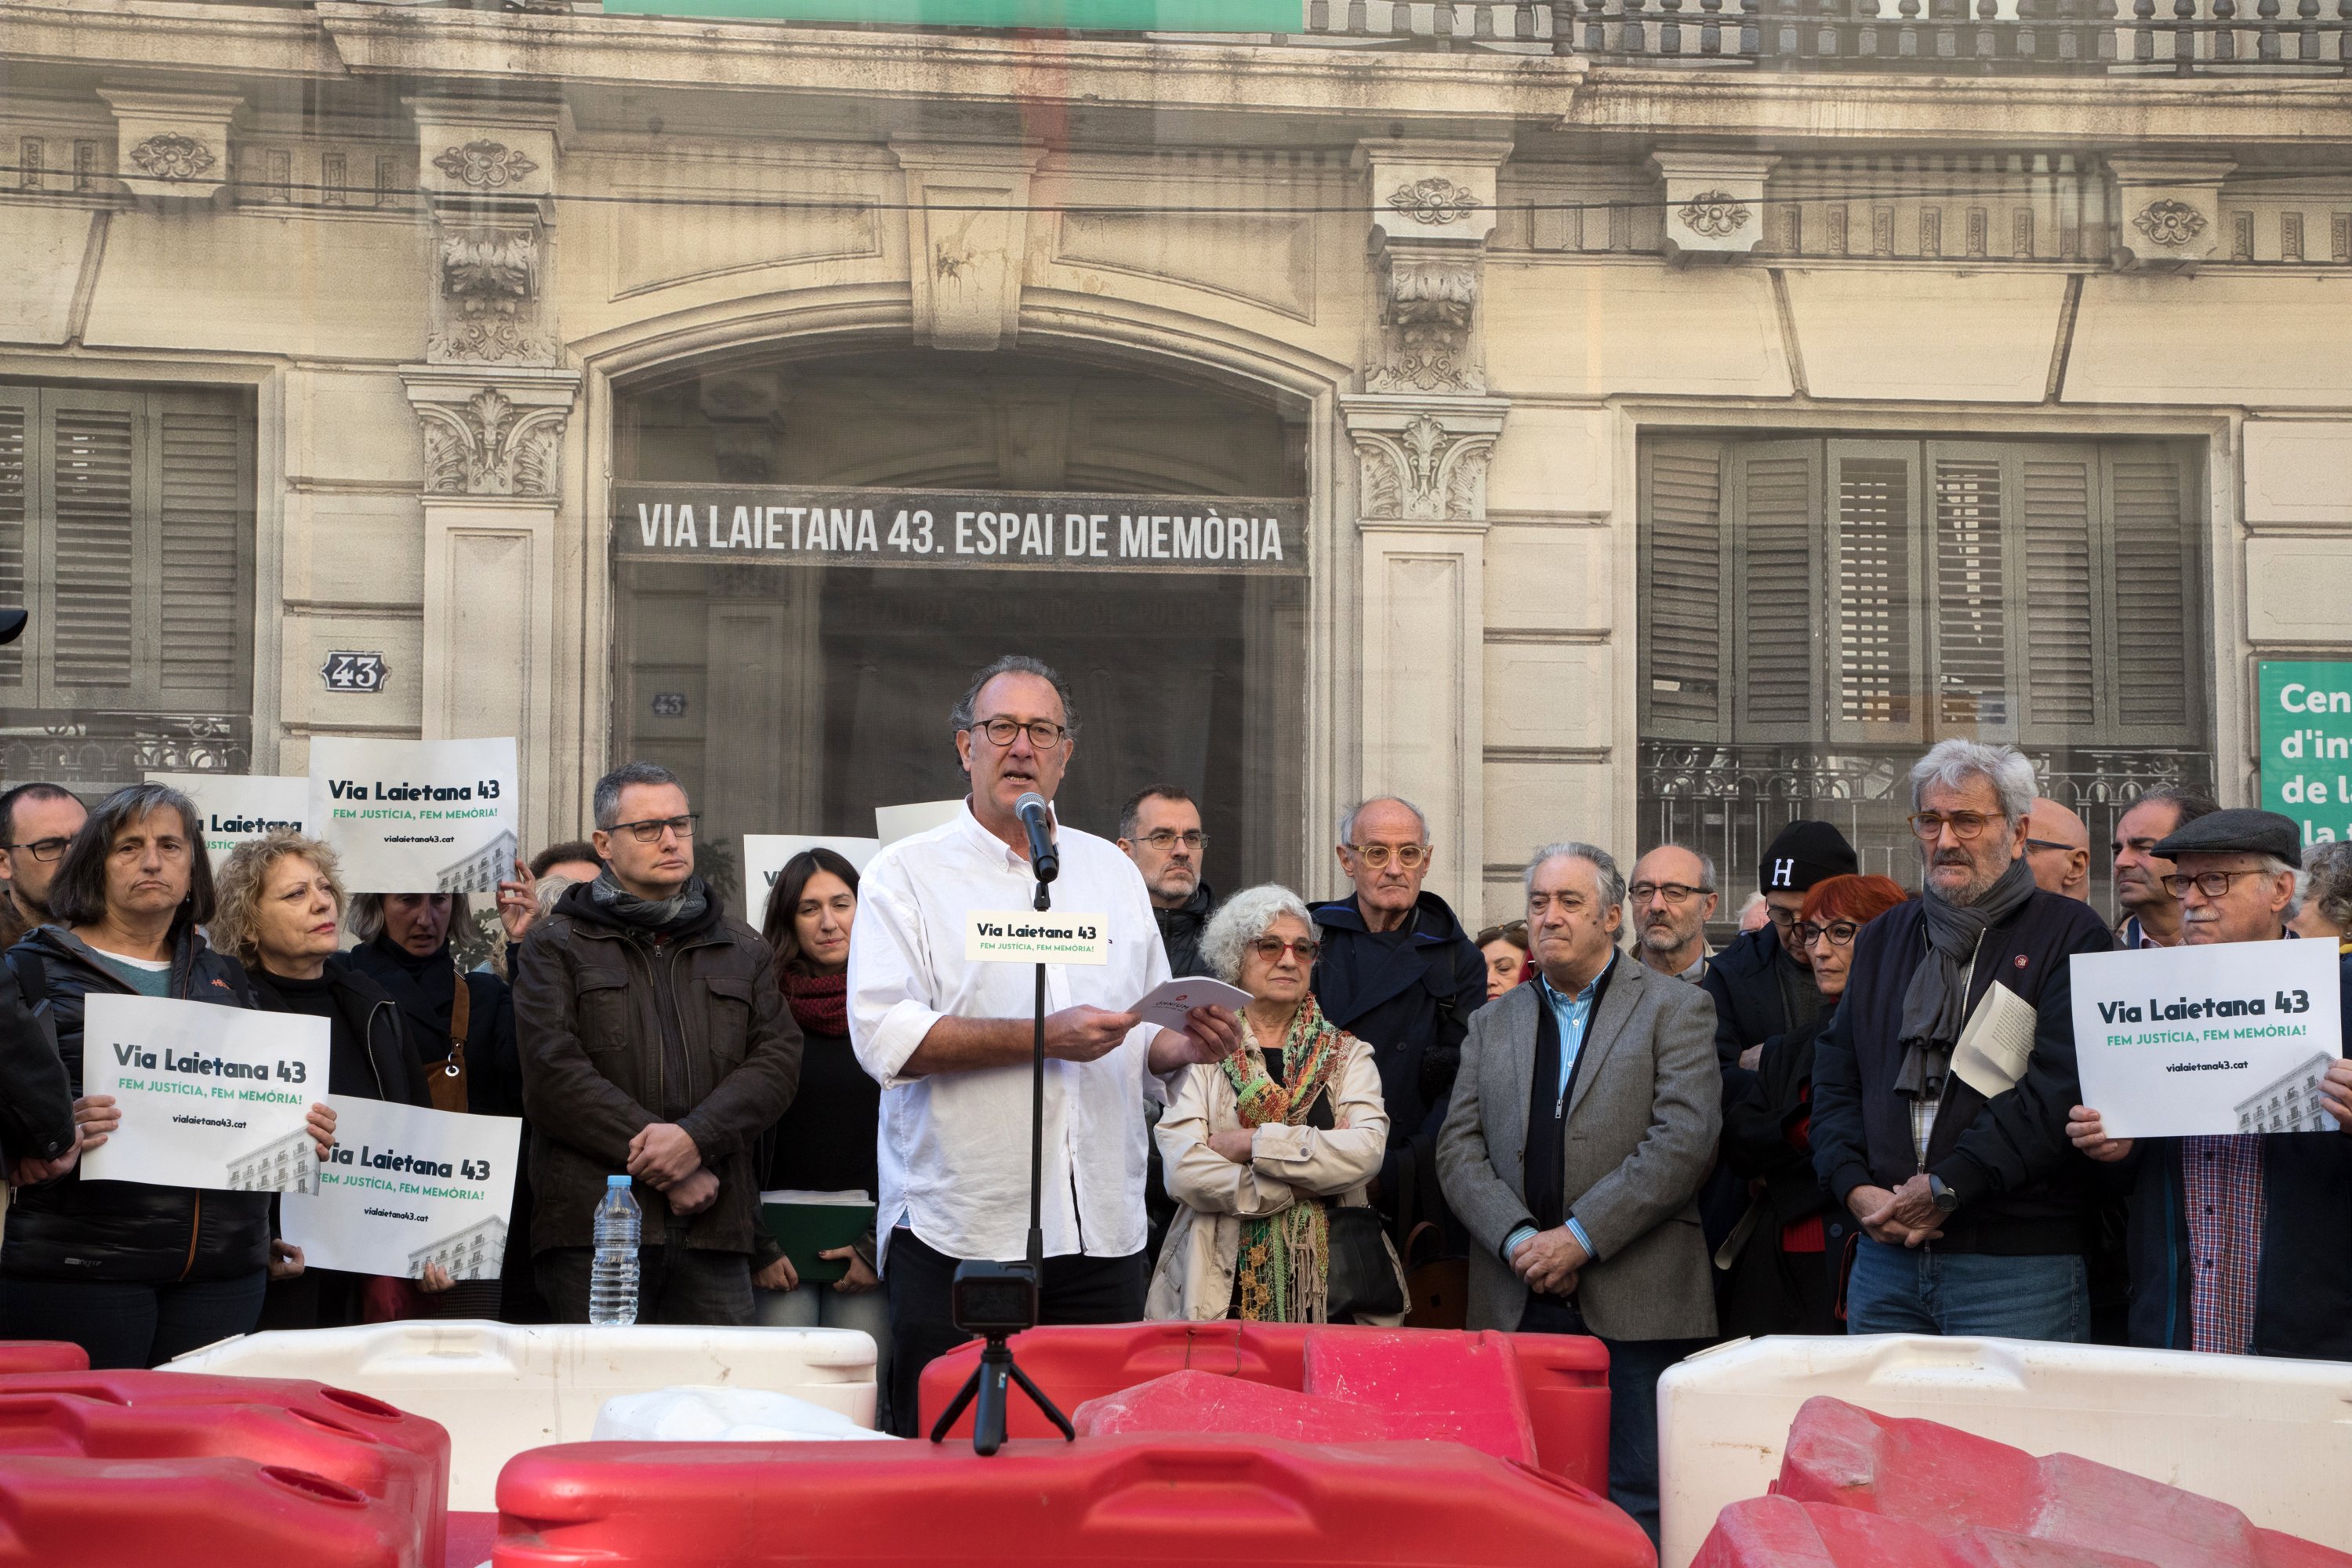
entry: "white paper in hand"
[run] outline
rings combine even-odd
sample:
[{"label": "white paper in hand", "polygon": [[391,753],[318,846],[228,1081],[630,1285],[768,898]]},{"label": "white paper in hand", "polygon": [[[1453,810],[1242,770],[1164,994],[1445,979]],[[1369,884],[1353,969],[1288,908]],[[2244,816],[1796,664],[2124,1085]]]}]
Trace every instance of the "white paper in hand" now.
[{"label": "white paper in hand", "polygon": [[2039,1016],[2036,1009],[1997,979],[1989,988],[1964,1027],[1952,1055],[1952,1071],[1989,1100],[2009,1089],[2024,1077],[2031,1058]]},{"label": "white paper in hand", "polygon": [[1140,1015],[1142,1022],[1181,1033],[1186,1029],[1186,1015],[1193,1006],[1222,1005],[1238,1013],[1251,1000],[1248,992],[1213,978],[1193,976],[1171,979],[1155,987],[1128,1010]]}]

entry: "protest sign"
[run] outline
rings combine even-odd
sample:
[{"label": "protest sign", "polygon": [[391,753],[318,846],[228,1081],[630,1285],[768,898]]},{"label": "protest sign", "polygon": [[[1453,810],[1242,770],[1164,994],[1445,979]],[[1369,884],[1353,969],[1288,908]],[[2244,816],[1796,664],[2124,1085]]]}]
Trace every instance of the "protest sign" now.
[{"label": "protest sign", "polygon": [[318,737],[311,743],[308,812],[313,830],[339,852],[345,888],[352,892],[494,893],[500,879],[512,877],[520,819],[516,742],[511,738],[417,742]]},{"label": "protest sign", "polygon": [[120,1127],[79,1162],[83,1179],[236,1191],[299,1192],[309,1188],[318,1161],[305,1125],[309,1106],[324,1099],[330,1047],[330,1026],[324,1017],[264,1013],[208,1003],[94,992],[85,999],[84,1093],[116,1098]]},{"label": "protest sign", "polygon": [[281,827],[305,831],[310,784],[306,776],[247,775],[225,773],[149,772],[145,781],[178,790],[193,799],[202,821],[195,826],[215,863],[239,845]]},{"label": "protest sign", "polygon": [[309,1194],[281,1201],[281,1234],[304,1250],[305,1266],[415,1279],[428,1263],[438,1263],[456,1280],[497,1279],[504,1258],[522,1122],[515,1118],[447,1113],[398,1103],[338,1097],[331,1102],[338,1116],[336,1142]]},{"label": "protest sign", "polygon": [[784,866],[797,854],[816,847],[829,848],[841,855],[861,874],[881,846],[878,838],[786,835],[745,835],[741,840],[744,872],[745,919],[754,925],[761,924],[770,895]]},{"label": "protest sign", "polygon": [[2099,1111],[2108,1135],[2118,1138],[2334,1129],[2315,1104],[2313,1086],[2341,1052],[2338,962],[2333,942],[2282,940],[2080,954],[2072,959],[2073,1016],[2083,1104]]}]

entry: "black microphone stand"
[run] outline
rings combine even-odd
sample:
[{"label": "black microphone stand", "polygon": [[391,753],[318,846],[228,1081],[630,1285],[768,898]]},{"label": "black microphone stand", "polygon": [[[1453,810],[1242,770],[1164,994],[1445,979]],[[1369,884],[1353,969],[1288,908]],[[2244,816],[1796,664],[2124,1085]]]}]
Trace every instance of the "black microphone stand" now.
[{"label": "black microphone stand", "polygon": [[[972,1439],[975,1453],[985,1458],[998,1452],[1005,1439],[1009,1398],[1008,1380],[1016,1384],[1069,1441],[1076,1441],[1073,1424],[1016,1363],[1008,1342],[1012,1333],[1035,1325],[1044,1259],[1042,1225],[1042,1133],[1045,1069],[1045,963],[1041,960],[1034,965],[1030,1205],[1026,1263],[1010,1267],[982,1260],[959,1263],[954,1279],[959,1289],[968,1281],[1003,1285],[1017,1276],[1025,1283],[1026,1313],[991,1314],[997,1320],[975,1326],[985,1339],[980,1364],[943,1412],[929,1435],[931,1443],[942,1442],[951,1426],[975,1401]],[[1034,908],[1041,912],[1050,909],[1050,870],[1036,881]]]}]

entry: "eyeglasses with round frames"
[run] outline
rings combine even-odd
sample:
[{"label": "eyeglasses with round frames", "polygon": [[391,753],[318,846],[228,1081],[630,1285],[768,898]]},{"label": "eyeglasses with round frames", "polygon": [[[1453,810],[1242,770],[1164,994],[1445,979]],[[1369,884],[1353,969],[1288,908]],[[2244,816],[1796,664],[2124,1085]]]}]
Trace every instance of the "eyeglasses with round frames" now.
[{"label": "eyeglasses with round frames", "polygon": [[1939,837],[1943,828],[1948,826],[1956,838],[1965,842],[1978,838],[1990,826],[2007,820],[2000,815],[1964,811],[1951,813],[1920,812],[1906,818],[1916,837],[1923,841],[1931,842]]},{"label": "eyeglasses with round frames", "polygon": [[1825,937],[1832,946],[1844,947],[1851,945],[1860,927],[1855,921],[1835,921],[1825,924],[1811,922],[1799,922],[1794,929],[1794,933],[1801,946],[1809,947],[1815,942]]},{"label": "eyeglasses with round frames", "polygon": [[60,859],[72,840],[66,837],[54,837],[20,844],[0,844],[0,848],[12,852],[23,851],[40,863],[51,863]]},{"label": "eyeglasses with round frames", "polygon": [[1696,897],[1711,895],[1715,889],[1675,883],[1637,882],[1628,889],[1629,897],[1636,905],[1660,900],[1670,905],[1682,905]]},{"label": "eyeglasses with round frames", "polygon": [[1412,870],[1422,865],[1428,858],[1429,850],[1425,845],[1412,844],[1397,847],[1376,843],[1365,845],[1348,845],[1344,847],[1370,870],[1385,869],[1392,856],[1402,869]]},{"label": "eyeglasses with round frames", "polygon": [[639,844],[651,845],[659,842],[665,831],[674,832],[679,840],[692,840],[699,814],[688,814],[684,816],[656,819],[647,819],[614,825],[604,831],[614,834],[626,832]]},{"label": "eyeglasses with round frames", "polygon": [[1286,952],[1295,952],[1301,962],[1311,965],[1318,954],[1321,944],[1315,939],[1286,940],[1271,937],[1260,937],[1250,943],[1252,950],[1268,965],[1280,962]]},{"label": "eyeglasses with round frames", "polygon": [[2175,900],[2184,897],[2192,886],[2206,899],[2216,899],[2225,896],[2234,880],[2240,878],[2269,874],[2261,868],[2231,871],[2211,870],[2190,875],[2176,874],[2157,879]]},{"label": "eyeglasses with round frames", "polygon": [[1071,732],[1067,728],[1053,721],[1041,720],[1024,722],[1003,717],[975,722],[972,731],[985,736],[992,743],[1001,748],[1012,745],[1016,736],[1025,730],[1033,745],[1040,751],[1050,750],[1059,745]]}]

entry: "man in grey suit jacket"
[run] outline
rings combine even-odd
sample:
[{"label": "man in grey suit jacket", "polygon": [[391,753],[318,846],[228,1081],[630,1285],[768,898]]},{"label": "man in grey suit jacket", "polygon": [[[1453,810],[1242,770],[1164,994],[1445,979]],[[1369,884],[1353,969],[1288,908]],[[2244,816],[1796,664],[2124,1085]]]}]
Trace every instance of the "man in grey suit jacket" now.
[{"label": "man in grey suit jacket", "polygon": [[1696,1201],[1721,1130],[1713,1004],[1706,993],[1619,954],[1625,884],[1612,857],[1593,846],[1563,842],[1540,848],[1528,869],[1529,945],[1542,977],[1508,992],[1473,1016],[1436,1158],[1445,1196],[1471,1233],[1469,1328],[1593,1333],[1611,1352],[1610,1496],[1656,1540],[1659,1527],[1655,1386],[1664,1370],[1716,1334],[1712,1284]]}]

